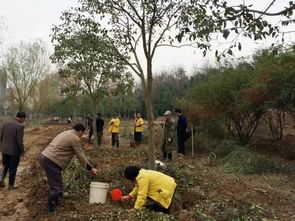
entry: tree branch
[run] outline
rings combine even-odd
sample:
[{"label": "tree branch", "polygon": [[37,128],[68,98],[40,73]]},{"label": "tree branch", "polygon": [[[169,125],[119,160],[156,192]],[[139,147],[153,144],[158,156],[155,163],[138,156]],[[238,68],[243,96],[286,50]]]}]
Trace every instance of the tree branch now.
[{"label": "tree branch", "polygon": [[[290,11],[291,11],[295,10],[295,5],[294,5],[290,6],[290,7],[278,12],[272,13],[271,13],[264,11],[255,10],[251,9],[247,9],[248,12],[251,12],[260,14],[268,16],[275,16],[282,15]],[[274,3],[272,2],[270,6]]]}]

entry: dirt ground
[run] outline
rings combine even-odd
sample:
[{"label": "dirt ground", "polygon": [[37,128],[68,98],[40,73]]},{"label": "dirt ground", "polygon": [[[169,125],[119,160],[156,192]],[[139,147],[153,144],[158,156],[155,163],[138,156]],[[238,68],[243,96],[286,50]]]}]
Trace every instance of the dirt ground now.
[{"label": "dirt ground", "polygon": [[[226,173],[217,165],[213,163],[205,156],[196,154],[194,160],[189,156],[183,157],[174,153],[173,161],[167,163],[168,168],[176,168],[174,172],[177,180],[181,183],[172,212],[174,220],[230,220],[227,218],[235,215],[246,218],[247,214],[263,218],[255,220],[275,220],[290,221],[295,220],[295,176],[281,174],[259,175],[243,175]],[[38,157],[41,151],[45,148],[55,135],[68,128],[64,125],[45,125],[39,128],[30,128],[25,130],[25,138],[26,154],[21,160],[17,176],[17,183],[19,188],[14,190],[0,189],[0,221],[21,220],[158,220],[150,215],[146,216],[140,213],[133,214],[135,218],[131,218],[133,212],[127,209],[132,208],[132,203],[111,202],[110,198],[105,205],[93,205],[88,203],[88,184],[93,179],[84,172],[75,173],[73,177],[65,173],[65,185],[70,191],[70,196],[62,200],[57,213],[53,216],[48,216],[46,211],[47,191],[46,178],[38,163]],[[126,195],[131,189],[132,185],[122,177],[122,172],[125,167],[132,164],[141,165],[146,165],[146,143],[137,149],[129,148],[128,137],[121,138],[120,149],[112,148],[109,142],[109,136],[106,132],[102,149],[96,150],[92,146],[85,148],[86,154],[100,170],[101,174],[95,180],[111,183],[109,188],[120,187]],[[74,187],[69,184],[75,184],[75,180],[87,180],[76,191]],[[181,170],[185,169],[185,177]],[[171,219],[158,219],[162,221]],[[239,221],[248,219],[235,219]]]}]

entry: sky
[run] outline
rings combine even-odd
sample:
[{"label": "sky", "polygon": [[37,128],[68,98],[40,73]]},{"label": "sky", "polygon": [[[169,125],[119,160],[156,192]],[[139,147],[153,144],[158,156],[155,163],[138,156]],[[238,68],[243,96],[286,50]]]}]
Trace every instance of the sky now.
[{"label": "sky", "polygon": [[[42,39],[48,46],[52,50],[50,39],[51,29],[54,24],[59,24],[61,12],[70,8],[78,5],[78,0],[0,0],[0,20],[5,23],[6,28],[1,30],[0,32],[3,44],[1,50],[5,51],[8,47],[21,41],[32,41],[35,39]],[[194,68],[200,68],[208,64],[214,64],[216,61],[214,54],[216,49],[222,47],[220,44],[214,43],[212,49],[213,52],[204,57],[202,56],[202,52],[193,48],[187,47],[178,49],[169,47],[163,47],[158,50],[154,62],[154,71],[159,72],[163,70],[172,70],[177,66],[183,66],[189,74],[192,72]],[[254,42],[248,39],[243,39],[242,43],[244,46],[242,52],[235,52],[235,57],[246,57],[254,53],[255,49],[270,46],[274,40],[270,39]],[[259,1],[257,0],[244,0],[248,4],[253,3],[257,9],[263,10],[270,1],[270,0]],[[277,0],[271,10],[272,12],[282,10],[284,5],[288,4],[289,0]],[[291,41],[295,39],[295,33],[285,35],[285,41]],[[235,3],[241,3],[242,0],[230,0]],[[293,25],[286,30],[295,30],[295,26]],[[271,18],[275,21],[282,18]]]}]

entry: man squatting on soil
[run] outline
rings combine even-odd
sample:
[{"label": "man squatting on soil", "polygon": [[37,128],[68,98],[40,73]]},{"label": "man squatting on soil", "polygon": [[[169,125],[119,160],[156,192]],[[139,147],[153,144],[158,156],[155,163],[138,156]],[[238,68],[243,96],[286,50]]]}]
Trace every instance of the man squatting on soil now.
[{"label": "man squatting on soil", "polygon": [[0,172],[0,187],[5,187],[4,180],[9,170],[9,189],[14,189],[18,186],[15,185],[15,179],[17,171],[18,166],[20,161],[20,156],[24,156],[24,146],[23,142],[24,128],[23,122],[25,121],[26,117],[26,113],[21,111],[16,114],[15,119],[5,123],[2,128],[0,136],[0,147],[2,154],[2,162],[3,166]]},{"label": "man squatting on soil", "polygon": [[[130,166],[125,169],[124,174],[127,179],[135,182],[135,186],[131,193],[127,196],[123,196],[121,200],[126,201],[136,197],[136,201],[133,209],[139,209],[145,206],[146,208],[156,212],[170,213],[170,209],[173,199],[175,191],[177,184],[173,178],[162,173],[157,171],[151,170],[142,169],[135,166]],[[150,205],[145,205],[146,198],[151,199],[154,203]]]},{"label": "man squatting on soil", "polygon": [[40,163],[44,169],[46,174],[49,186],[48,209],[49,213],[52,213],[56,211],[59,199],[59,198],[63,196],[63,190],[62,171],[68,166],[74,155],[76,155],[79,161],[83,167],[90,171],[92,175],[98,175],[98,170],[92,167],[87,160],[85,156],[82,148],[83,146],[80,138],[81,138],[85,131],[86,130],[83,124],[78,123],[73,126],[72,130],[65,131],[57,135],[51,142],[48,146],[41,154],[39,158]]}]

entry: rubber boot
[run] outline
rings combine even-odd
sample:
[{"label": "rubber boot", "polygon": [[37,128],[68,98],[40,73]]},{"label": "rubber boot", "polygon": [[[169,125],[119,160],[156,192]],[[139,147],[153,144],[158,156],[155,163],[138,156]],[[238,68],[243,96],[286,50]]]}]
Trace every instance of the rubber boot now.
[{"label": "rubber boot", "polygon": [[172,153],[168,153],[168,160],[172,160]]},{"label": "rubber boot", "polygon": [[49,214],[53,214],[57,209],[57,205],[58,205],[59,198],[61,195],[62,194],[59,193],[55,194],[49,195],[48,200],[48,210]]}]

